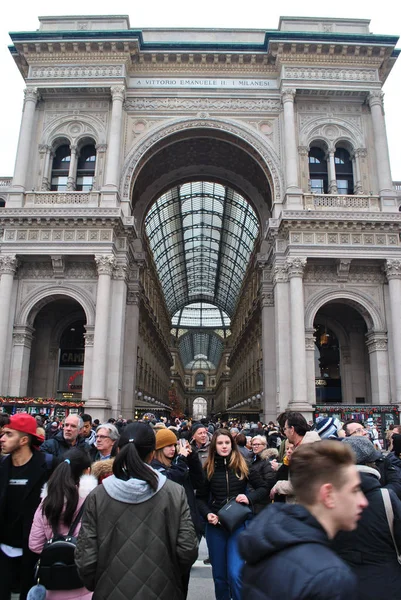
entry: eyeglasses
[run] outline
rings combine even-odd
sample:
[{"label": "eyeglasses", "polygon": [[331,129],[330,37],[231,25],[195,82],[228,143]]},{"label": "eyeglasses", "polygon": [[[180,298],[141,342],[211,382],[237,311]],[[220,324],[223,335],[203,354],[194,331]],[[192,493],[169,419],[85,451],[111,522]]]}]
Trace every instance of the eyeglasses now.
[{"label": "eyeglasses", "polygon": [[251,446],[255,447],[260,446],[264,446],[264,444],[258,443],[252,443]]},{"label": "eyeglasses", "polygon": [[110,436],[100,435],[96,435],[95,438],[96,440],[109,439],[110,439]]}]

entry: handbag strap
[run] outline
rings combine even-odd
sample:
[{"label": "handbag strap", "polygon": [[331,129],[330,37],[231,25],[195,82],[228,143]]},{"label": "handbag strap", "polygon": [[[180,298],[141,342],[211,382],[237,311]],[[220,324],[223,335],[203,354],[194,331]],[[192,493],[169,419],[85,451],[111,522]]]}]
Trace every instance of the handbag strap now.
[{"label": "handbag strap", "polygon": [[68,532],[68,536],[72,537],[78,525],[82,518],[86,501],[84,501],[79,510],[73,522],[72,523]]},{"label": "handbag strap", "polygon": [[394,514],[388,489],[384,488],[381,488],[381,492],[385,509],[387,520],[389,527],[393,543],[396,553],[398,561],[401,565],[401,558],[396,542],[394,535]]}]

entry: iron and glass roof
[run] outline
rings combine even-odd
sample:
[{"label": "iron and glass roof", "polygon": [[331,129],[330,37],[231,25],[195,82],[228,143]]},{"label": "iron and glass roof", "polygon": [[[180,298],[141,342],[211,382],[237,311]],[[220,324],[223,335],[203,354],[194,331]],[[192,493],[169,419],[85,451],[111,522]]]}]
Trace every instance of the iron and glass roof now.
[{"label": "iron and glass roof", "polygon": [[[195,357],[202,354],[211,369],[217,367],[223,350],[223,339],[227,334],[243,280],[259,231],[259,224],[256,214],[246,199],[232,189],[217,183],[198,181],[183,184],[170,189],[157,200],[150,210],[145,221],[145,228],[174,328],[175,335],[179,340],[179,348],[182,361],[187,368],[196,368]],[[215,331],[223,332],[221,338]]]}]

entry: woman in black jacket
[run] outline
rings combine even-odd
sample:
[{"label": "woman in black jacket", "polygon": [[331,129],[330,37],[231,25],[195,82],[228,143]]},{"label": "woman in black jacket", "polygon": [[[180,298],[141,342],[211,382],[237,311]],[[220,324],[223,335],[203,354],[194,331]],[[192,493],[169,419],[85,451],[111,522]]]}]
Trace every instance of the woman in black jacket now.
[{"label": "woman in black jacket", "polygon": [[[358,468],[361,478],[361,487],[369,503],[362,513],[357,529],[351,532],[340,532],[333,541],[333,548],[339,555],[352,569],[358,579],[358,600],[373,600],[397,598],[401,587],[401,566],[398,562],[394,545],[388,523],[381,490],[380,475],[374,464],[381,454],[366,437],[352,436],[341,442],[350,444],[356,455]],[[388,489],[390,496],[394,519],[393,527],[395,539],[399,550],[401,549],[401,502],[392,489]]]},{"label": "woman in black jacket", "polygon": [[[220,429],[214,433],[210,446],[208,458],[204,466],[206,476],[203,486],[197,493],[200,512],[207,522],[206,527],[206,539],[209,551],[210,562],[212,566],[216,600],[241,600],[241,574],[243,563],[238,551],[237,540],[238,535],[246,525],[242,525],[231,534],[219,525],[218,511],[231,499],[235,499],[239,503],[250,504],[258,502],[267,495],[266,485],[261,478],[259,474],[250,472],[245,460],[238,450],[236,443],[231,434],[228,430]],[[249,491],[248,482],[252,485],[253,491]]]},{"label": "woman in black jacket", "polygon": [[253,457],[251,461],[250,468],[250,473],[258,473],[266,485],[267,494],[258,503],[254,505],[254,513],[257,514],[266,506],[270,503],[270,499],[269,495],[270,491],[276,482],[276,474],[269,459],[269,450],[271,453],[271,449],[267,450],[267,441],[265,436],[257,435],[252,438],[251,444],[253,453]]}]

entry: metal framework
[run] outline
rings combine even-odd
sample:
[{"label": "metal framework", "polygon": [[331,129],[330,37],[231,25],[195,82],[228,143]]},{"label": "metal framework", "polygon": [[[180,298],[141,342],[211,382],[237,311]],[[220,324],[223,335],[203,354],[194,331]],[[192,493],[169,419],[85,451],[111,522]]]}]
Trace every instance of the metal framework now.
[{"label": "metal framework", "polygon": [[201,368],[216,369],[219,363],[224,346],[224,342],[215,332],[193,331],[185,334],[179,339],[178,346],[183,364],[187,369],[200,368],[194,364],[200,358],[209,363]]},{"label": "metal framework", "polygon": [[[183,184],[170,189],[157,200],[150,210],[145,221],[145,229],[153,254],[167,305],[178,338],[178,329],[188,330],[201,328],[226,330],[230,325],[230,319],[233,315],[241,286],[255,242],[259,233],[259,223],[256,215],[249,203],[240,195],[232,189],[213,182],[198,181]],[[218,365],[221,354],[215,350],[212,342],[207,343],[207,352],[195,349],[205,344],[205,338],[218,339],[212,332],[205,333],[202,339],[194,332],[192,342],[181,342],[183,365],[189,364],[197,354],[204,354],[212,364]]]}]

